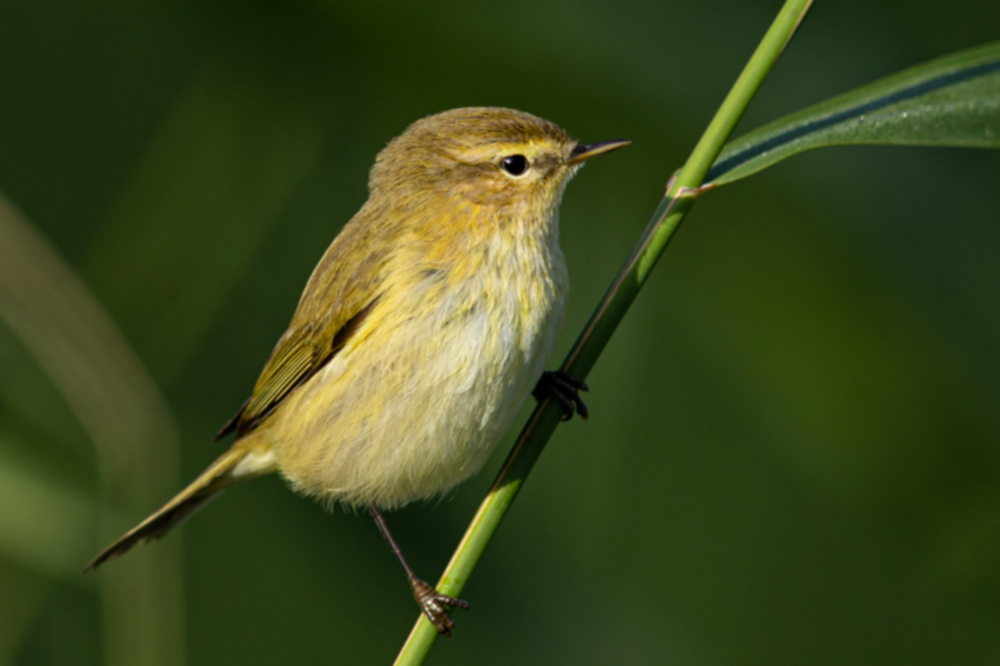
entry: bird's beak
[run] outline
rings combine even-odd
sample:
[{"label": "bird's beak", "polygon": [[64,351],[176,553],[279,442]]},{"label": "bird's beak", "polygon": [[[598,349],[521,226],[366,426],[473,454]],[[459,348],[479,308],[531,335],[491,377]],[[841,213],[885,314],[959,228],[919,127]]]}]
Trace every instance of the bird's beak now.
[{"label": "bird's beak", "polygon": [[569,165],[573,165],[581,163],[593,157],[610,152],[630,144],[632,141],[624,140],[613,140],[586,144],[577,144],[564,164]]}]

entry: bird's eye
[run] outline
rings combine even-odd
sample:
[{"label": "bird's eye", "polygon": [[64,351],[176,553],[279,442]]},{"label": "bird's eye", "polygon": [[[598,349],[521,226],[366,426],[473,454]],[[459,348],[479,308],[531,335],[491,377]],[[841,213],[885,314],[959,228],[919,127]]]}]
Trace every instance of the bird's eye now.
[{"label": "bird's eye", "polygon": [[512,155],[503,159],[501,163],[502,168],[508,173],[513,176],[519,176],[526,172],[529,166],[528,159],[522,155]]}]

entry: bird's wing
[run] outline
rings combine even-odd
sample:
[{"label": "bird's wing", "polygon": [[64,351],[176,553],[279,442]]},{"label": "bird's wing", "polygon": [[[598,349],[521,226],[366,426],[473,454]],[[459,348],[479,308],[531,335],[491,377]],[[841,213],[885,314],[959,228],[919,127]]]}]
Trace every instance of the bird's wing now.
[{"label": "bird's wing", "polygon": [[371,314],[379,299],[383,273],[392,243],[383,237],[389,230],[373,230],[352,222],[341,233],[327,251],[308,283],[289,327],[279,340],[263,370],[249,399],[235,416],[216,434],[216,441],[232,432],[240,436],[253,429],[272,413],[293,390],[307,381],[337,354]]}]

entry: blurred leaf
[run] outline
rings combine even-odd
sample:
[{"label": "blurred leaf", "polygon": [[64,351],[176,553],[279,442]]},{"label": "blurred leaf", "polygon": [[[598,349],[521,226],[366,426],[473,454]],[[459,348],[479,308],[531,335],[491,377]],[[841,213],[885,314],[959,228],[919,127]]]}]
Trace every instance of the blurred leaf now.
[{"label": "blurred leaf", "polygon": [[0,554],[25,567],[53,577],[65,577],[72,583],[80,584],[85,581],[79,574],[81,561],[85,561],[93,547],[96,511],[92,501],[29,469],[6,456],[0,456],[0,504],[6,508],[0,514]]},{"label": "blurred leaf", "polygon": [[[158,389],[125,340],[86,287],[10,204],[0,197],[0,317],[24,343],[62,394],[92,439],[100,462],[103,490],[111,510],[98,514],[103,524],[102,541],[116,536],[176,485],[177,471],[176,436],[171,416]],[[183,661],[183,634],[179,540],[117,566],[115,574],[100,576],[109,664],[140,663],[167,666]],[[13,512],[8,516],[12,550],[41,557],[40,567],[67,567],[66,557],[79,557],[78,550],[68,546],[77,527],[60,537],[67,528],[63,521],[78,525],[83,521],[81,503],[45,492],[43,485],[12,473],[9,480],[0,479],[6,491],[21,499],[23,511],[37,510],[36,520],[54,520],[43,527],[24,520],[24,514]]]},{"label": "blurred leaf", "polygon": [[16,564],[0,561],[0,666],[15,663],[13,657],[31,623],[40,609],[46,596],[52,587],[52,581],[46,577],[27,574],[24,569]]},{"label": "blurred leaf", "polygon": [[904,71],[785,117],[741,137],[726,146],[703,182],[719,185],[741,179],[800,152],[825,146],[863,144],[1000,148],[1000,46],[998,42],[935,60]]}]

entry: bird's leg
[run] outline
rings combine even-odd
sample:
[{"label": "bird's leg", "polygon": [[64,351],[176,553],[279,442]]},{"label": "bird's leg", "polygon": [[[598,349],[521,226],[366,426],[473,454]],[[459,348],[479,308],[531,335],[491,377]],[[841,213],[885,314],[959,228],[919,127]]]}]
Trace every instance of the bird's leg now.
[{"label": "bird's leg", "polygon": [[444,637],[450,637],[455,624],[449,615],[446,606],[468,610],[470,605],[462,600],[438,593],[435,588],[416,576],[390,532],[383,516],[378,508],[374,505],[370,505],[369,510],[383,536],[386,540],[407,574],[414,598],[423,613]]},{"label": "bird's leg", "polygon": [[588,391],[589,388],[585,382],[564,371],[545,371],[533,392],[533,396],[540,402],[547,398],[552,398],[563,410],[563,422],[571,419],[574,413],[578,413],[582,419],[586,420],[589,415],[588,408],[579,395],[579,391]]}]

